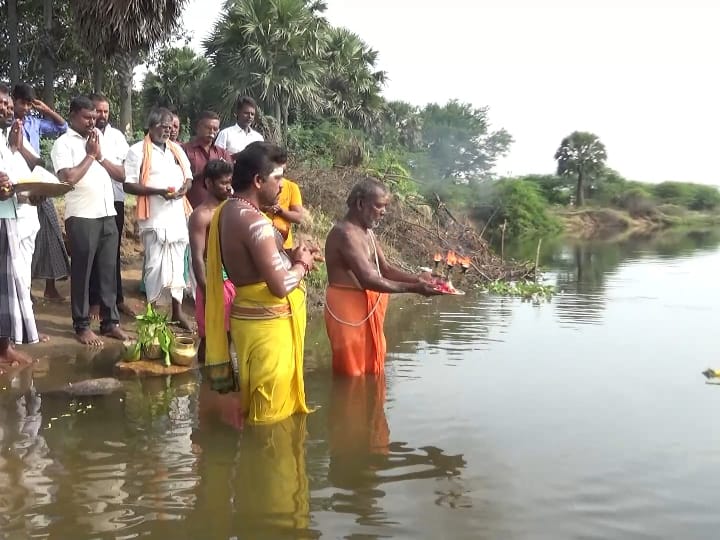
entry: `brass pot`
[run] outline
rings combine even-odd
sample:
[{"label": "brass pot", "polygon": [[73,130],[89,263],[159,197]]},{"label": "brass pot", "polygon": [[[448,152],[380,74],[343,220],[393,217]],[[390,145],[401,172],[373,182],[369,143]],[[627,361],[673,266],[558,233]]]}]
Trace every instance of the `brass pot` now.
[{"label": "brass pot", "polygon": [[175,337],[170,348],[170,354],[172,362],[173,363],[180,366],[188,366],[192,364],[197,354],[197,350],[194,339],[190,337]]}]

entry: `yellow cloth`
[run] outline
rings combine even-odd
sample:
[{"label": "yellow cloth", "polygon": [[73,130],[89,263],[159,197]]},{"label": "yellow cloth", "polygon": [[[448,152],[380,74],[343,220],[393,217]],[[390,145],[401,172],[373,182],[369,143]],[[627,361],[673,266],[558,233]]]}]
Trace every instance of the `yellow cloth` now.
[{"label": "yellow cloth", "polygon": [[[282,420],[296,413],[309,413],[304,393],[303,363],[306,316],[305,293],[304,287],[298,287],[285,298],[278,298],[271,293],[265,282],[236,287],[236,294],[231,313],[230,331],[238,362],[242,410],[250,424],[267,424]],[[223,203],[216,211],[211,222],[208,240],[206,314],[206,365],[218,367],[224,365],[227,372],[230,358],[228,342],[224,324],[224,304],[219,224]]]},{"label": "yellow cloth", "polygon": [[225,317],[223,294],[224,286],[222,257],[220,245],[219,224],[219,219],[226,201],[223,201],[217,208],[212,217],[207,238],[206,287],[205,308],[206,344],[206,366],[229,364],[230,357],[224,321]]},{"label": "yellow cloth", "polygon": [[[230,484],[241,487],[235,491],[233,512],[236,523],[242,523],[243,530],[248,538],[264,537],[283,538],[308,538],[316,535],[309,534],[310,518],[310,495],[305,453],[306,425],[307,419],[306,415],[297,415],[275,424],[264,426],[254,426],[246,430],[238,441],[237,454],[243,457],[236,461],[233,468],[236,474],[231,480]],[[260,531],[273,531],[267,536]]]},{"label": "yellow cloth", "polygon": [[[283,178],[281,190],[278,199],[278,205],[285,210],[289,210],[291,206],[302,206],[302,200],[300,188],[294,181]],[[292,227],[292,223],[281,216],[274,216],[273,220],[273,224],[281,233],[285,239],[283,246],[286,250],[293,247]]]},{"label": "yellow cloth", "polygon": [[[143,140],[143,155],[139,180],[140,185],[146,186],[149,178],[152,162],[152,149],[153,143],[148,133]],[[137,205],[136,209],[137,215],[137,219],[142,220],[148,219],[150,215],[149,196],[142,195],[137,197]],[[192,177],[189,171],[185,169],[180,153],[182,148],[174,144],[168,144],[167,147],[171,152],[182,171],[185,179]],[[192,213],[192,208],[186,196],[183,199],[186,217]]]}]

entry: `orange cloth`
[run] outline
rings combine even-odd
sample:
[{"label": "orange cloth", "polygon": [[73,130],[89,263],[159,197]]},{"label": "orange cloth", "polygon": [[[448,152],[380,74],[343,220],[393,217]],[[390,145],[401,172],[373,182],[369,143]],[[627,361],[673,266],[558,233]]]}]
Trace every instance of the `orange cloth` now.
[{"label": "orange cloth", "polygon": [[[331,399],[328,411],[328,437],[331,460],[331,472],[333,468],[333,460],[339,460],[341,464],[347,456],[389,454],[390,432],[384,408],[386,397],[386,387],[385,374],[381,373],[376,376],[344,378],[335,377],[332,382]],[[364,471],[351,467],[336,472],[363,475]]]},{"label": "orange cloth", "polygon": [[333,361],[333,372],[341,375],[354,376],[383,373],[387,347],[383,327],[389,298],[389,294],[332,285],[327,288],[325,314],[326,329],[332,349]]},{"label": "orange cloth", "polygon": [[[278,199],[278,205],[285,210],[290,210],[292,206],[302,206],[302,198],[299,186],[291,180],[283,178],[281,190]],[[281,216],[274,216],[272,221],[275,228],[280,231],[284,239],[283,247],[290,250],[293,246],[292,227],[292,223]]]},{"label": "orange cloth", "polygon": [[[151,168],[153,142],[148,134],[143,140],[143,155],[139,180],[140,185],[144,186],[147,185]],[[137,196],[137,219],[142,220],[150,218],[149,201],[148,196]],[[179,152],[183,150],[181,147],[169,141],[167,147],[171,152],[182,170],[185,179],[193,177],[185,168]],[[192,213],[192,208],[186,196],[183,199],[186,217]]]}]

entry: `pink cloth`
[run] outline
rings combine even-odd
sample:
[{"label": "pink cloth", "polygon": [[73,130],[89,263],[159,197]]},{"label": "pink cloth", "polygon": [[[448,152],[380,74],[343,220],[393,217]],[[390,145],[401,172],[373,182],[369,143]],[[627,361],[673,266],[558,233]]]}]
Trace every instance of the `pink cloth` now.
[{"label": "pink cloth", "polygon": [[[198,327],[198,333],[201,338],[205,338],[205,298],[200,288],[196,286],[195,308],[196,320]],[[235,285],[228,279],[224,281],[224,292],[225,318],[225,327],[226,331],[230,331],[230,312],[235,296]]]}]

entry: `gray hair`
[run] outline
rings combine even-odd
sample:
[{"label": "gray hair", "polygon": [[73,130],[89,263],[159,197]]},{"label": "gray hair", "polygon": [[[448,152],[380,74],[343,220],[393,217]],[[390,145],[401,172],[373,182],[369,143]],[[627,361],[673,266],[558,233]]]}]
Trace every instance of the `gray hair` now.
[{"label": "gray hair", "polygon": [[159,107],[151,110],[147,118],[146,125],[147,129],[151,129],[156,127],[162,124],[164,120],[168,120],[172,121],[173,114],[167,108]]},{"label": "gray hair", "polygon": [[390,192],[388,189],[383,183],[376,179],[368,177],[355,184],[351,190],[346,202],[349,209],[354,209],[359,201],[366,201],[379,192],[384,195]]}]

